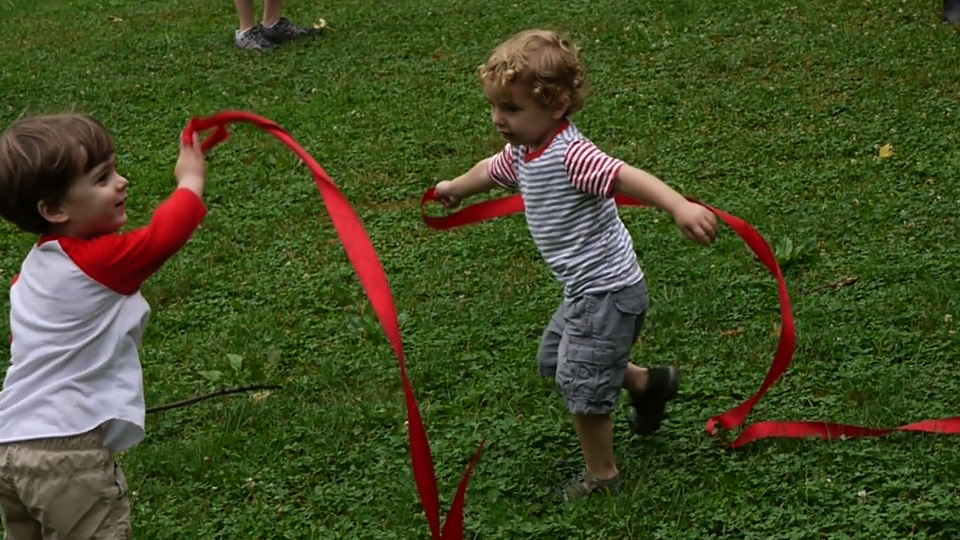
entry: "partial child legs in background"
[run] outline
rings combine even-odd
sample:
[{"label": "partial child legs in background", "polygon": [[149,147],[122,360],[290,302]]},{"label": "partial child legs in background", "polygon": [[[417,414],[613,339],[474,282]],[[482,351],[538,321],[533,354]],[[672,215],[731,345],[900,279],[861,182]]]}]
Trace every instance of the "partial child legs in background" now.
[{"label": "partial child legs in background", "polygon": [[295,38],[319,35],[320,31],[314,27],[304,28],[298,26],[282,15],[282,0],[265,0],[263,12],[262,22],[258,24],[255,18],[253,0],[234,0],[236,10],[239,22],[239,26],[235,36],[236,46],[241,49],[254,50],[267,50]]}]

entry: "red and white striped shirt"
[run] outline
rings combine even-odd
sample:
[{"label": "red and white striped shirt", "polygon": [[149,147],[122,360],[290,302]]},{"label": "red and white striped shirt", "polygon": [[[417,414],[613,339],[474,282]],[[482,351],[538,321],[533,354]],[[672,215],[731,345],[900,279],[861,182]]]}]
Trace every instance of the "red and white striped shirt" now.
[{"label": "red and white striped shirt", "polygon": [[558,281],[564,285],[565,295],[571,298],[583,294],[611,291],[635,284],[643,278],[631,237],[620,218],[613,198],[615,181],[624,163],[606,154],[585,138],[573,124],[565,119],[557,133],[540,152],[528,153],[526,147],[508,144],[488,165],[488,176],[504,189],[519,190],[523,198],[528,228],[538,249]]}]

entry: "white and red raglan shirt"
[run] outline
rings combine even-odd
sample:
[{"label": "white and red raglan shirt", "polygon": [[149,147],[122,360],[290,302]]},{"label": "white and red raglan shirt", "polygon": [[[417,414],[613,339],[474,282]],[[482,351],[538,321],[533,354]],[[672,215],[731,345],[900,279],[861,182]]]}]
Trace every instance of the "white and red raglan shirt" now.
[{"label": "white and red raglan shirt", "polygon": [[524,202],[527,225],[536,246],[557,280],[564,285],[564,294],[568,298],[617,290],[638,283],[644,276],[636,254],[631,236],[619,216],[614,196],[615,182],[624,163],[606,154],[585,137],[569,119],[564,119],[553,136],[541,151],[532,152],[525,146],[508,144],[488,163],[487,172],[490,178],[502,188],[513,191],[519,190]]},{"label": "white and red raglan shirt", "polygon": [[139,229],[87,239],[52,235],[43,235],[28,253],[10,290],[11,359],[0,394],[0,443],[81,434],[104,424],[106,448],[115,453],[129,449],[143,440],[145,421],[144,385],[138,352],[151,309],[139,290],[141,285],[187,242],[206,214],[206,208],[198,194],[180,187],[156,209],[149,224]]}]

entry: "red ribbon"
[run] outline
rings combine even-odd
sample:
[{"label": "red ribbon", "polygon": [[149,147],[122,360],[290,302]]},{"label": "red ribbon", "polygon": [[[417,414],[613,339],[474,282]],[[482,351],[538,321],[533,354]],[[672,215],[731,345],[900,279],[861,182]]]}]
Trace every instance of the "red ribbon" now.
[{"label": "red ribbon", "polygon": [[399,362],[406,404],[411,455],[416,485],[434,540],[463,540],[463,510],[466,492],[470,477],[483,449],[483,443],[474,455],[460,483],[441,533],[439,504],[436,478],[428,439],[407,371],[394,301],[384,270],[375,250],[360,220],[345,197],[319,164],[277,123],[255,114],[241,111],[223,111],[212,116],[192,118],[181,136],[183,144],[192,144],[194,133],[214,129],[213,134],[201,143],[201,147],[204,153],[228,139],[227,124],[243,122],[253,124],[274,136],[296,153],[311,171],[329,214],[346,252],[385,331]]},{"label": "red ribbon", "polygon": [[[467,486],[485,444],[481,443],[465,472],[441,531],[436,478],[428,438],[407,371],[394,301],[387,278],[376,252],[360,220],[345,197],[319,164],[279,124],[255,114],[241,111],[224,111],[211,116],[191,118],[181,137],[183,143],[191,145],[194,133],[215,130],[200,146],[204,153],[228,139],[227,125],[233,123],[253,124],[274,136],[298,155],[310,169],[341,242],[359,278],[398,359],[406,404],[411,457],[417,489],[434,540],[463,540],[463,511]],[[778,283],[782,321],[780,341],[770,370],[759,391],[741,405],[708,420],[708,433],[716,434],[716,423],[729,430],[742,425],[751,410],[791,363],[795,345],[794,322],[787,289],[775,257],[762,236],[743,220],[690,199],[708,208],[735,230],[776,278]],[[762,438],[819,436],[823,438],[882,436],[897,431],[918,431],[932,433],[960,433],[960,417],[938,420],[929,420],[891,429],[877,429],[821,422],[760,422],[747,427],[731,446],[737,447]],[[523,212],[523,201],[518,195],[477,203],[445,217],[431,217],[426,214],[426,204],[437,198],[431,188],[422,198],[421,203],[424,222],[433,229],[448,229]],[[643,206],[640,202],[618,195],[617,204]]]},{"label": "red ribbon", "polygon": [[[748,223],[740,218],[690,198],[686,199],[709,209],[735,231],[776,279],[778,286],[780,309],[782,321],[779,343],[770,368],[759,390],[747,400],[725,412],[710,418],[706,427],[709,434],[718,435],[717,424],[728,430],[742,426],[751,411],[768,390],[782,375],[792,362],[796,342],[794,317],[787,287],[775,256],[764,238]],[[944,434],[960,434],[960,416],[935,420],[928,420],[888,429],[878,429],[859,426],[824,422],[798,421],[767,421],[748,425],[730,445],[733,449],[764,438],[789,438],[820,437],[825,440],[843,438],[884,436],[898,431],[914,431]],[[428,216],[426,209],[426,203],[437,200],[435,189],[430,189],[421,198],[421,209],[425,223],[431,228],[441,230],[463,226],[491,219],[524,212],[523,200],[519,194],[488,200],[467,206],[457,212],[441,217]],[[617,204],[623,206],[646,206],[643,202],[618,194],[615,198]]]}]

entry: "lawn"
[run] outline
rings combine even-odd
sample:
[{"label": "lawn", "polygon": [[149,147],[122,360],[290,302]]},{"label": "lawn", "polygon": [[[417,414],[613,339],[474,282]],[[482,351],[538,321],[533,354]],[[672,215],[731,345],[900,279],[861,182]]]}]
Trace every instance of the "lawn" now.
[{"label": "lawn", "polygon": [[[630,480],[623,495],[557,506],[542,491],[571,474],[557,460],[580,466],[576,436],[554,385],[535,376],[537,340],[561,293],[533,246],[521,215],[448,232],[431,231],[420,218],[419,197],[439,180],[451,178],[501,147],[474,71],[498,42],[523,27],[548,26],[568,32],[583,46],[593,91],[576,124],[607,152],[654,173],[682,192],[748,220],[780,254],[797,322],[796,360],[747,420],[828,420],[884,428],[960,412],[960,265],[960,151],[960,29],[939,23],[936,2],[718,0],[570,1],[545,7],[511,0],[290,2],[288,13],[301,24],[327,19],[326,36],[260,55],[234,49],[236,18],[227,0],[54,1],[0,0],[8,45],[0,53],[0,119],[5,126],[23,113],[85,110],[104,120],[117,141],[119,167],[131,180],[130,225],[142,225],[171,190],[179,134],[191,117],[237,108],[278,121],[327,171],[353,205],[379,254],[396,300],[411,377],[429,435],[442,507],[448,508],[466,465],[482,440],[488,440],[466,495],[465,537],[478,539],[767,538],[956,538],[960,533],[960,438],[919,434],[831,441],[767,439],[733,451],[705,432],[706,421],[758,391],[780,337],[776,282],[728,228],[710,249],[686,241],[666,216],[650,209],[622,209],[650,283],[652,309],[634,361],[677,364],[685,375],[668,424],[651,438],[629,435],[623,403],[615,424],[618,461]],[[154,310],[141,353],[150,407],[242,383],[280,384],[273,391],[227,396],[148,416],[146,441],[120,457],[131,484],[136,538],[429,538],[429,531],[413,481],[399,368],[306,168],[290,150],[254,127],[237,125],[230,140],[210,152],[206,220],[192,241],[142,289]],[[0,280],[8,283],[33,239],[0,225]],[[857,281],[842,287],[819,287],[854,275]]]}]

